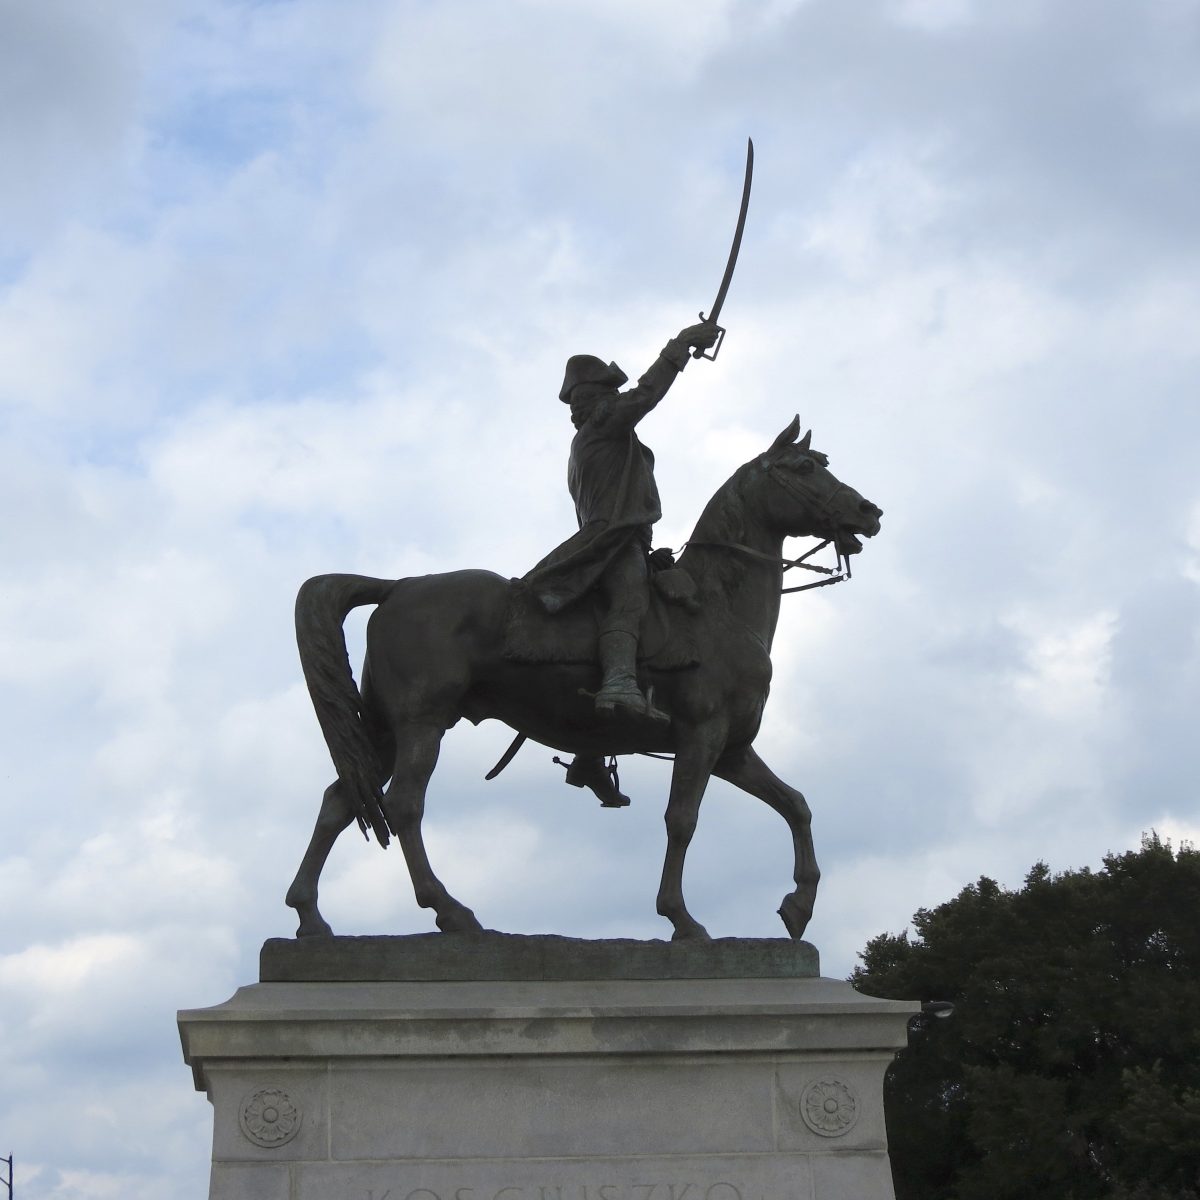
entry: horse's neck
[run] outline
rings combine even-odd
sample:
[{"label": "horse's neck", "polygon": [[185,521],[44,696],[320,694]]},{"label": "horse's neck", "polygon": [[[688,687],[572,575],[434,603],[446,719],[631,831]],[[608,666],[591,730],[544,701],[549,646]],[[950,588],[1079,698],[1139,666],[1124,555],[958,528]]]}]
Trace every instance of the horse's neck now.
[{"label": "horse's neck", "polygon": [[[751,516],[732,479],[709,501],[679,562],[695,580],[704,607],[720,606],[760,637],[767,648],[771,646],[779,614],[782,582],[782,537],[769,531]],[[727,547],[744,546],[775,561],[771,562]]]}]

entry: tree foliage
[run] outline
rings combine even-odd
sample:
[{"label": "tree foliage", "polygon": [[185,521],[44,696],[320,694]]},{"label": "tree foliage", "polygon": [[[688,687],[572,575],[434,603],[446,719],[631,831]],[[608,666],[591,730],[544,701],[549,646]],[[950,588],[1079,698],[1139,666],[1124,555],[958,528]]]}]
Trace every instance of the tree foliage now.
[{"label": "tree foliage", "polygon": [[949,1020],[929,1020],[889,1071],[885,1085],[888,1129],[898,1200],[1025,1200],[1038,1195],[1063,1200],[1200,1200],[1200,853],[1188,845],[1176,851],[1152,833],[1137,851],[1105,857],[1103,868],[1052,874],[1042,862],[1033,867],[1020,890],[1010,892],[984,877],[938,908],[918,911],[912,922],[916,936],[883,934],[869,941],[851,981],[865,993],[892,998],[953,1001],[957,1010]]}]

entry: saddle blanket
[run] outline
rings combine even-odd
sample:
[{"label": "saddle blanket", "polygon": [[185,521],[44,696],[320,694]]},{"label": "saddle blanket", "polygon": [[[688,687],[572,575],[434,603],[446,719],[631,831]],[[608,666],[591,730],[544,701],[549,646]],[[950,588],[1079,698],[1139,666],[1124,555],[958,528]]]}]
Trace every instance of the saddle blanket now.
[{"label": "saddle blanket", "polygon": [[[503,653],[507,660],[524,663],[567,663],[590,664],[597,662],[598,600],[589,596],[554,615],[547,614],[520,580],[513,579],[510,584]],[[700,661],[692,619],[680,609],[668,604],[657,587],[652,587],[650,608],[644,621],[639,643],[639,661],[656,670],[680,670],[696,666]]]}]

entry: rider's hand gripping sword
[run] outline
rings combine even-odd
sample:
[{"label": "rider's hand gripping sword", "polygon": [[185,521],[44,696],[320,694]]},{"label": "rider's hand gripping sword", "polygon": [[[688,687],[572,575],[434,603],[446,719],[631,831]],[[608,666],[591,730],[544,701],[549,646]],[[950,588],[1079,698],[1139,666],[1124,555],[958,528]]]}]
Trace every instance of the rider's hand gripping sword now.
[{"label": "rider's hand gripping sword", "polygon": [[710,353],[698,347],[692,351],[693,357],[715,361],[726,332],[725,328],[716,324],[722,308],[737,261],[748,209],[753,173],[754,151],[752,139],[748,139],[744,186],[738,219],[732,244],[724,274],[715,299],[707,317],[702,311],[699,315],[702,322],[716,326],[717,339]]}]

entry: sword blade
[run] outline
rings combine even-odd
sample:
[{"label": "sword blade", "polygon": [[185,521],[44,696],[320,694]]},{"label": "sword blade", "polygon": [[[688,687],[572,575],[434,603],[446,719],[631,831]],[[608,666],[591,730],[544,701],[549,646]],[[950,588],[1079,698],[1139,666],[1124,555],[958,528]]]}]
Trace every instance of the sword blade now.
[{"label": "sword blade", "polygon": [[731,249],[723,276],[715,299],[707,317],[702,317],[706,321],[716,323],[724,303],[736,264],[744,230],[747,215],[753,175],[754,151],[752,139],[748,138],[747,153],[744,184],[739,214]]},{"label": "sword blade", "polygon": [[527,739],[526,734],[518,733],[494,767],[485,775],[485,780],[490,781],[500,774],[516,755]]}]

